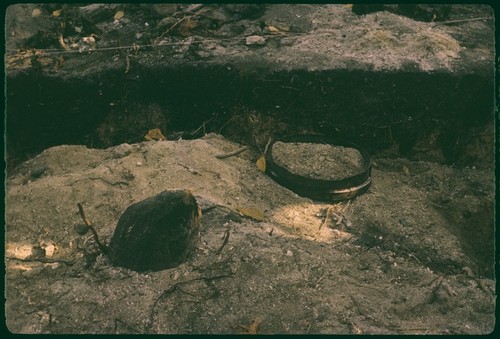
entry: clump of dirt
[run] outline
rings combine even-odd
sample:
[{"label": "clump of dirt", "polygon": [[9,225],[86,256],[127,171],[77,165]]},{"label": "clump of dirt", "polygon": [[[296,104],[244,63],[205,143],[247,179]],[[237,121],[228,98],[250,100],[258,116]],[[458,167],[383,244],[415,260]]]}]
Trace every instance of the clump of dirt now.
[{"label": "clump of dirt", "polygon": [[[492,111],[493,15],[487,5],[453,5],[445,19],[453,22],[422,22],[388,11],[357,15],[349,5],[177,5],[93,4],[84,6],[31,4],[9,7],[7,18],[8,148],[37,155],[10,172],[6,182],[6,324],[14,333],[185,334],[277,333],[368,334],[486,334],[495,326],[494,242],[494,180],[491,168],[492,123],[487,121]],[[244,136],[233,138],[259,150],[276,133],[338,132],[350,140],[400,148],[389,157],[375,157],[371,174],[373,183],[368,192],[346,202],[322,203],[304,198],[277,184],[254,166],[257,155],[251,149],[221,160],[215,155],[231,153],[243,146],[208,131]],[[115,266],[100,251],[78,214],[77,203],[81,203],[104,243],[109,243],[119,219],[128,206],[168,190],[190,189],[202,211],[200,240],[191,258],[176,267],[154,272],[138,272]],[[454,161],[467,149],[468,164],[485,163],[484,168],[455,168],[428,161]],[[143,141],[148,130],[156,130],[171,141]],[[470,111],[479,112],[480,118],[471,117]],[[243,114],[226,113],[241,108]]]},{"label": "clump of dirt", "polygon": [[354,148],[317,143],[289,142],[283,142],[279,141],[273,144],[272,151],[273,160],[278,164],[294,174],[316,179],[327,180],[338,180],[358,174],[362,169],[364,160],[360,152]]},{"label": "clump of dirt", "polygon": [[[257,155],[248,150],[232,157],[218,160],[215,155],[236,150],[240,145],[210,133],[200,140],[152,141],[121,145],[101,150],[66,145],[50,148],[20,166],[19,170],[6,180],[6,319],[9,330],[16,333],[222,333],[299,333],[484,334],[492,331],[495,323],[495,290],[493,278],[493,178],[491,172],[469,168],[461,170],[428,162],[377,158],[372,171],[373,184],[368,192],[351,201],[335,203],[320,203],[299,196],[279,185],[255,167]],[[92,235],[81,231],[81,220],[76,204],[81,203],[103,241],[109,242],[120,216],[129,205],[169,189],[190,189],[202,210],[200,241],[192,258],[176,267],[156,272],[137,272],[113,266],[97,248]],[[237,211],[247,208],[262,212],[264,220],[256,220]]]}]

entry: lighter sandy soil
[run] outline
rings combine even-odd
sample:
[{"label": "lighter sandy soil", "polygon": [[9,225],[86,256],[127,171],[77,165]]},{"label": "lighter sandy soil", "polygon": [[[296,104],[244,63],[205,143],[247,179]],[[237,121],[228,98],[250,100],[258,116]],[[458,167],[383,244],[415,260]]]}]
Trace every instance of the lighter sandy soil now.
[{"label": "lighter sandy soil", "polygon": [[[495,322],[495,289],[493,277],[493,173],[475,169],[456,169],[427,162],[402,159],[374,159],[373,185],[368,192],[350,201],[331,204],[302,198],[274,182],[254,165],[259,155],[248,151],[226,159],[217,159],[214,155],[232,151],[242,146],[210,133],[201,139],[186,141],[152,141],[101,149],[64,145],[51,148],[19,166],[6,181],[6,305],[7,327],[14,333],[326,333],[342,334],[379,333],[404,334],[484,334],[493,331]],[[203,211],[201,236],[197,250],[188,261],[175,268],[154,272],[139,273],[111,265],[97,249],[90,233],[81,236],[76,230],[82,223],[76,204],[81,202],[103,241],[109,241],[120,215],[129,205],[168,189],[191,189]],[[43,259],[29,259],[35,245],[46,249]],[[264,220],[255,220],[255,210],[264,213]],[[224,247],[225,234],[230,236]]]}]

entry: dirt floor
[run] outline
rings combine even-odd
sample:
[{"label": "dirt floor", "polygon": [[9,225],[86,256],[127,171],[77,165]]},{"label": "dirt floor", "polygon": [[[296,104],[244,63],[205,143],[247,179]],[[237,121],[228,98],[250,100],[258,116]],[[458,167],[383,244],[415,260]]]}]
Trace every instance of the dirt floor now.
[{"label": "dirt floor", "polygon": [[[7,180],[6,199],[6,313],[8,330],[17,333],[315,333],[356,334],[366,333],[417,334],[484,334],[493,331],[495,323],[495,286],[493,278],[493,172],[474,168],[457,169],[429,162],[380,157],[373,160],[373,184],[369,191],[351,201],[332,204],[316,202],[300,197],[277,184],[255,166],[258,154],[247,151],[225,159],[217,159],[216,155],[235,150],[241,146],[215,134],[208,134],[199,140],[149,141],[101,149],[64,145],[50,148],[18,167]],[[106,257],[100,254],[90,233],[85,233],[77,206],[80,202],[103,240],[109,242],[119,217],[128,205],[169,189],[191,189],[203,211],[199,247],[190,259],[178,267],[157,272],[140,273],[110,265]]]},{"label": "dirt floor", "polygon": [[[6,324],[13,333],[131,334],[138,333],[179,334],[289,333],[354,334],[487,334],[495,327],[493,117],[494,24],[492,9],[485,5],[459,5],[435,7],[423,5],[411,15],[395,4],[362,15],[350,5],[239,5],[33,4],[10,6],[6,16],[7,129],[6,228]],[[80,202],[105,244],[109,242],[119,218],[128,206],[169,189],[190,189],[202,209],[200,241],[190,259],[176,268],[143,273],[112,266],[81,219],[76,205]],[[258,168],[256,162],[270,137],[313,132],[343,137],[368,148],[372,156],[372,185],[366,193],[350,201],[327,203],[304,198],[280,186]],[[244,146],[249,149],[229,158],[216,157]],[[319,154],[304,154],[314,168]],[[148,129],[158,133],[143,141]]]}]

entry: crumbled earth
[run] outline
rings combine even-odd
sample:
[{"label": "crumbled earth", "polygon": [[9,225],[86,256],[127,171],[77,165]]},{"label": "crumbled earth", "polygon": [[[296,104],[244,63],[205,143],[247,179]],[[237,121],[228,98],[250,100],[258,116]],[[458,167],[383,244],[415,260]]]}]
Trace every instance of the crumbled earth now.
[{"label": "crumbled earth", "polygon": [[316,143],[284,142],[278,141],[273,144],[272,149],[272,157],[276,164],[282,166],[292,173],[309,178],[327,180],[339,180],[361,173],[364,162],[362,155],[358,150],[353,148],[326,144]]},{"label": "crumbled earth", "polygon": [[[486,5],[454,5],[444,11],[421,6],[419,17],[402,13],[396,4],[377,9],[328,4],[219,5],[161,4],[20,4],[8,7],[6,18],[7,131],[8,175],[6,182],[6,324],[13,333],[87,334],[178,333],[469,334],[489,334],[495,327],[493,124],[494,23],[492,9]],[[132,204],[170,189],[190,189],[202,209],[200,240],[190,259],[176,267],[156,272],[138,272],[113,266],[99,250],[76,207],[80,202],[103,242],[109,243],[121,214]],[[254,165],[270,137],[300,133],[338,134],[367,148],[373,154],[372,185],[366,193],[350,201],[327,203],[303,198],[274,182]],[[238,155],[220,159],[215,156],[237,150],[244,145],[249,148]]]},{"label": "crumbled earth", "polygon": [[[6,317],[9,330],[16,333],[101,333],[216,333],[455,334],[484,334],[493,331],[495,323],[495,289],[493,277],[493,175],[491,171],[473,168],[458,169],[425,161],[378,157],[373,160],[373,184],[368,192],[352,200],[333,204],[312,201],[297,195],[279,185],[257,169],[255,162],[259,155],[248,150],[232,157],[218,160],[215,155],[234,151],[241,146],[218,135],[209,134],[199,140],[150,141],[98,149],[75,145],[63,145],[50,148],[19,166],[6,181]],[[187,261],[177,267],[156,272],[139,273],[112,265],[98,250],[91,234],[85,233],[76,203],[81,203],[103,242],[109,242],[121,213],[130,205],[168,189],[190,189],[202,209],[201,236],[197,249]],[[262,221],[237,211],[245,209],[261,210],[265,216]]]},{"label": "crumbled earth", "polygon": [[[139,65],[155,68],[197,62],[205,64],[243,66],[241,72],[251,73],[257,70],[284,70],[305,69],[309,71],[339,69],[448,71],[460,70],[470,73],[485,67],[493,59],[492,8],[486,5],[454,5],[447,16],[431,22],[385,10],[358,15],[353,12],[350,5],[332,4],[288,4],[260,5],[208,4],[204,5],[172,4],[145,5],[127,4],[92,4],[84,6],[74,6],[66,4],[53,4],[33,5],[10,6],[7,18],[7,48],[10,53],[7,59],[10,71],[36,67],[60,77],[88,76],[93,72],[109,69],[131,72]],[[54,55],[29,51],[13,54],[18,48],[62,49],[68,52]],[[447,24],[442,22],[466,19],[463,25]],[[125,46],[131,51],[126,59],[122,52]],[[471,18],[487,18],[467,22]]]}]

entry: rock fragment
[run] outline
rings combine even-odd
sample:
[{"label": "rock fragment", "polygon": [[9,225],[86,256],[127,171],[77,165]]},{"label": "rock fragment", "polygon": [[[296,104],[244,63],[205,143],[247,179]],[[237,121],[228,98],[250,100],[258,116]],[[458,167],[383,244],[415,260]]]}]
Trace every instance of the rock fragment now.
[{"label": "rock fragment", "polygon": [[251,35],[246,38],[246,45],[251,46],[256,46],[254,45],[260,46],[265,45],[266,41],[267,40],[263,37],[258,35]]},{"label": "rock fragment", "polygon": [[121,215],[110,243],[110,258],[114,265],[131,269],[139,272],[148,271],[157,271],[178,266],[185,261],[197,244],[199,236],[199,221],[201,213],[194,196],[188,190],[175,190],[171,191],[165,191],[157,195],[131,205]]}]

